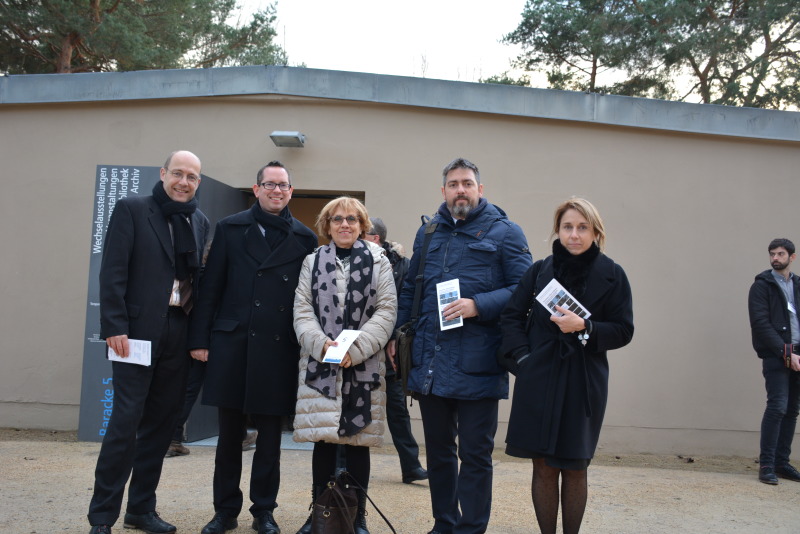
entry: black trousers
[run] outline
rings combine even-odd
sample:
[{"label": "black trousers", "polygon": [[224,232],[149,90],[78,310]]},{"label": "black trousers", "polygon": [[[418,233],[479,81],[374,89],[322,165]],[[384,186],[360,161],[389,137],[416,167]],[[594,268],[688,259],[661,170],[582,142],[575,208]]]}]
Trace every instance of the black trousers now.
[{"label": "black trousers", "polygon": [[344,467],[364,489],[368,488],[371,466],[369,448],[365,446],[341,445],[322,442],[315,442],[312,457],[312,478],[314,486],[323,487],[335,476],[338,462],[339,451],[342,450],[344,457]]},{"label": "black trousers", "polygon": [[430,395],[422,395],[419,399],[425,438],[430,490],[433,516],[435,521],[434,530],[443,534],[480,534],[486,532],[491,510],[493,469],[492,455],[498,422],[498,399],[463,400],[446,398]]},{"label": "black trousers", "polygon": [[[239,410],[219,407],[218,411],[219,423],[219,438],[216,451],[213,484],[215,512],[222,512],[231,517],[238,516],[243,506],[243,494],[240,488],[242,465],[242,437],[246,430],[248,415]],[[268,511],[273,511],[277,505],[276,500],[280,484],[280,452],[282,417],[262,414],[249,414],[249,418],[258,431],[258,435],[251,469],[250,492],[251,507],[250,511],[254,517],[261,517]]]},{"label": "black trousers", "polygon": [[114,395],[112,415],[99,454],[95,474],[94,490],[87,517],[91,525],[114,524],[120,515],[123,493],[129,477],[127,512],[139,515],[156,510],[156,491],[160,478],[165,454],[170,444],[179,410],[185,394],[186,380],[191,358],[186,349],[187,317],[180,308],[170,308],[158,346],[158,354],[152,354],[152,365],[148,367],[128,363],[112,362]]},{"label": "black trousers", "polygon": [[406,398],[402,388],[402,383],[396,375],[386,376],[386,410],[388,427],[400,460],[401,472],[405,474],[421,467],[419,460],[419,447],[412,433],[409,413],[406,404]]},{"label": "black trousers", "polygon": [[196,401],[203,386],[207,363],[197,360],[192,360],[189,372],[185,396],[183,406],[181,412],[177,421],[175,431],[172,440],[179,442],[184,442],[184,427],[190,415]]}]

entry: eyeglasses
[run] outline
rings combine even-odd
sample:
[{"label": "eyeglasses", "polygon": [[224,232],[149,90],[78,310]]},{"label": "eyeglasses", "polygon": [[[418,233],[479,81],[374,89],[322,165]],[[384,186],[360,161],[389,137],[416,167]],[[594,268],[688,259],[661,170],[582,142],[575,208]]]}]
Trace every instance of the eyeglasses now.
[{"label": "eyeglasses", "polygon": [[338,215],[337,216],[329,217],[329,221],[330,221],[336,224],[340,224],[346,220],[348,224],[352,225],[361,220],[358,217],[350,215],[345,217]]},{"label": "eyeglasses", "polygon": [[291,184],[287,182],[278,183],[270,182],[261,182],[260,186],[267,190],[273,190],[277,187],[282,191],[287,191],[291,188]]},{"label": "eyeglasses", "polygon": [[167,172],[174,178],[179,181],[180,181],[185,177],[188,183],[192,184],[196,184],[200,181],[199,177],[193,174],[186,174],[181,171],[177,170],[171,170],[167,169]]}]

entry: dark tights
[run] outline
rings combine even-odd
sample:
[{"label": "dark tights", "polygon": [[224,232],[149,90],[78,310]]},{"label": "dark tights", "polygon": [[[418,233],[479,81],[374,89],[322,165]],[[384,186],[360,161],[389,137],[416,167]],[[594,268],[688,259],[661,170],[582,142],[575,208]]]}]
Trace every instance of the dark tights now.
[{"label": "dark tights", "polygon": [[[325,486],[335,474],[337,466],[337,445],[323,442],[315,442],[312,458],[312,479],[315,486]],[[370,474],[370,456],[368,447],[359,446],[343,445],[347,471],[365,488],[367,488]]]},{"label": "dark tights", "polygon": [[557,522],[559,501],[559,475],[561,479],[561,502],[563,530],[564,534],[575,534],[579,532],[587,501],[587,470],[573,470],[561,469],[548,466],[544,459],[533,459],[533,472],[531,492],[536,517],[542,534],[555,534]]}]

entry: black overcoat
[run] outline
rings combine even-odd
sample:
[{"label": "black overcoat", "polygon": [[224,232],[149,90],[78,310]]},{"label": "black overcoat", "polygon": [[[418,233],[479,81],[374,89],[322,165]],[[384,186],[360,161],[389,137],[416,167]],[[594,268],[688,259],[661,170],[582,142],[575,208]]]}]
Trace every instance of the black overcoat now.
[{"label": "black overcoat", "polygon": [[[552,256],[536,262],[523,277],[501,316],[501,325],[504,338],[502,352],[513,352],[526,345],[532,355],[521,362],[516,378],[506,443],[514,448],[565,459],[589,459],[593,457],[600,433],[608,395],[608,368],[607,351],[622,347],[630,342],[634,331],[631,290],[623,269],[601,253],[593,262],[588,272],[585,293],[578,300],[590,311],[593,330],[585,348],[579,341],[576,333],[563,334],[550,319],[550,312],[533,298],[554,278]],[[532,314],[530,329],[526,331],[529,308]]]},{"label": "black overcoat", "polygon": [[296,398],[299,347],[293,330],[292,315],[295,292],[303,259],[317,247],[317,235],[293,217],[291,232],[271,253],[262,232],[251,211],[247,210],[222,219],[217,225],[201,281],[199,299],[193,311],[189,334],[189,349],[209,349],[203,397],[203,404],[239,410],[245,413],[285,416],[293,414]]}]

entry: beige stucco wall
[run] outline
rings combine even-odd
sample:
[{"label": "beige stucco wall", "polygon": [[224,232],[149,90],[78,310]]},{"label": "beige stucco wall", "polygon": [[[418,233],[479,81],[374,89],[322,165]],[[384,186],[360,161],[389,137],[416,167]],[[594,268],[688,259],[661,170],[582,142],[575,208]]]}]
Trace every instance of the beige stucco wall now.
[{"label": "beige stucco wall", "polygon": [[[280,159],[291,169],[296,190],[364,191],[369,213],[381,216],[389,227],[389,238],[410,246],[421,213],[433,213],[441,201],[440,169],[455,156],[465,156],[480,166],[487,199],[503,208],[525,231],[535,258],[548,255],[552,209],[570,195],[586,196],[599,207],[608,229],[607,253],[625,268],[633,286],[636,332],[630,346],[611,353],[610,399],[600,446],[609,451],[756,455],[764,394],[759,362],[751,349],[746,308],[747,291],[755,274],[768,267],[766,245],[772,237],[785,236],[800,243],[796,212],[800,151],[797,143],[763,141],[371,103],[270,96],[247,96],[95,103],[0,106],[0,167],[2,174],[0,242],[4,251],[0,269],[4,297],[0,305],[0,426],[77,429],[94,179],[96,164],[160,165],[169,150],[187,148],[201,156],[204,173],[235,187],[250,187],[255,169],[270,159]],[[304,149],[275,148],[267,136],[271,130],[301,130],[308,138]],[[503,441],[509,401],[503,401],[498,445]]]}]

